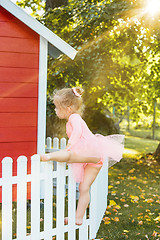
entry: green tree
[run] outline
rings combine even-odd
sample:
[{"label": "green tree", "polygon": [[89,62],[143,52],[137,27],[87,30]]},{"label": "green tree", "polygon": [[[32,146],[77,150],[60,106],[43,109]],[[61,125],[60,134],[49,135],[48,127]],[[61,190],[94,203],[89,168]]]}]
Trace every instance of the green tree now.
[{"label": "green tree", "polygon": [[149,115],[153,110],[153,98],[159,98],[159,77],[158,73],[159,65],[159,29],[157,26],[158,17],[153,20],[150,19],[144,9],[146,1],[137,1],[99,0],[81,1],[69,0],[67,5],[52,9],[48,9],[41,20],[45,25],[67,42],[77,49],[78,53],[74,62],[63,56],[59,59],[55,61],[49,58],[48,83],[48,95],[52,94],[53,89],[81,84],[85,87],[86,91],[85,97],[85,103],[88,109],[99,111],[103,114],[111,114],[113,107],[116,109],[115,113],[120,118],[127,113],[128,105],[130,108],[130,117],[138,122],[141,118],[142,114]]},{"label": "green tree", "polygon": [[63,5],[67,5],[68,4],[68,0],[46,0],[46,10],[51,9],[52,9],[63,6]]}]

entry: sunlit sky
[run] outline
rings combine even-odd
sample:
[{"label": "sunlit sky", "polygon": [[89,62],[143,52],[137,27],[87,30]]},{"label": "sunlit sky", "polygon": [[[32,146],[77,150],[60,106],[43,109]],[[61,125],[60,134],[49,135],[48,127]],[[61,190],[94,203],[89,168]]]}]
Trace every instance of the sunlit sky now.
[{"label": "sunlit sky", "polygon": [[159,12],[160,12],[160,0],[148,0],[147,3],[146,8],[146,12],[147,12],[153,16]]},{"label": "sunlit sky", "polygon": [[[29,8],[25,8],[24,10],[29,14],[33,13],[31,12],[33,11]],[[18,1],[16,0],[10,0],[15,3]]]},{"label": "sunlit sky", "polygon": [[[31,14],[32,12],[31,8],[27,7],[24,9],[28,14]],[[37,12],[40,16],[43,15],[44,11],[43,10],[41,11],[37,11]],[[18,1],[16,0],[10,0],[15,3]]]}]

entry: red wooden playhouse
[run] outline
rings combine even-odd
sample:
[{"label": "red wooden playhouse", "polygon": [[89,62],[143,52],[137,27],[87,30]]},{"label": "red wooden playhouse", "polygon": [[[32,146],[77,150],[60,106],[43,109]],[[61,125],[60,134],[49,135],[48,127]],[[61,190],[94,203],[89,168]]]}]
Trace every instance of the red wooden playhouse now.
[{"label": "red wooden playhouse", "polygon": [[[36,153],[43,153],[45,150],[45,136],[46,114],[46,100],[47,78],[47,62],[48,54],[54,58],[56,58],[62,54],[65,54],[73,60],[77,51],[52,32],[36,20],[29,15],[19,7],[9,0],[0,0],[0,175],[1,173],[1,162],[4,157],[9,156],[13,158],[13,175],[17,175],[16,162],[18,156],[23,155],[27,156],[30,159],[30,156]],[[28,170],[30,173],[30,160],[28,161]],[[12,200],[16,199],[14,195]]]}]

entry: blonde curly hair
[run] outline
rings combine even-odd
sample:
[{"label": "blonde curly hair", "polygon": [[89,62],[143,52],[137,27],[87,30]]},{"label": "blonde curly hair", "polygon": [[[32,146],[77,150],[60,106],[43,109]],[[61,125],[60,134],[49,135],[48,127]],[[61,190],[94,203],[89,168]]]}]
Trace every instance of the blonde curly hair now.
[{"label": "blonde curly hair", "polygon": [[82,113],[83,107],[83,103],[81,95],[82,96],[84,92],[84,90],[80,87],[76,87],[72,88],[64,88],[60,90],[55,90],[53,94],[53,102],[64,108],[69,107],[71,107],[75,113],[76,112]]}]

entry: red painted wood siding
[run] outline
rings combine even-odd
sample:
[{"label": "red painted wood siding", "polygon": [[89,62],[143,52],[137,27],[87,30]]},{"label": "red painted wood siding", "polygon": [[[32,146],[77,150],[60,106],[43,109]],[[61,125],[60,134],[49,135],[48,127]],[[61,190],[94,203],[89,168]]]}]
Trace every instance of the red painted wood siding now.
[{"label": "red painted wood siding", "polygon": [[[39,35],[29,28],[15,17],[0,6],[0,161],[6,156],[12,157],[14,161],[13,166],[13,174],[16,175],[17,168],[16,164],[16,160],[19,155],[26,155],[29,159],[31,155],[37,152],[37,129],[38,107],[38,88],[39,66]],[[28,172],[30,172],[30,159],[28,162]],[[0,177],[1,175],[1,163],[0,165]]]}]

